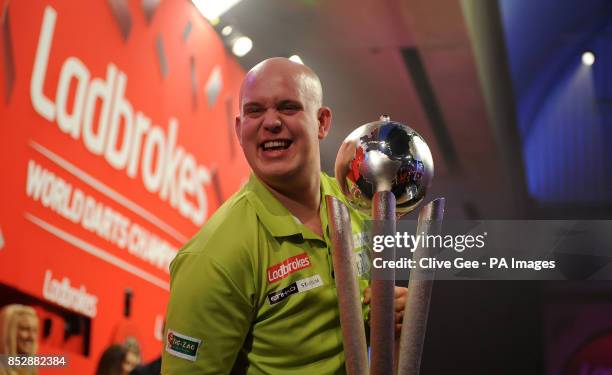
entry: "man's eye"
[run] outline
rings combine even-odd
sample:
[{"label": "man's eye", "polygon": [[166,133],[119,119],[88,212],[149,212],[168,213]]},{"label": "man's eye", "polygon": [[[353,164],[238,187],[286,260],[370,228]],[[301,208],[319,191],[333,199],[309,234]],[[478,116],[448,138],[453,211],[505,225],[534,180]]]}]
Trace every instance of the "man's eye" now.
[{"label": "man's eye", "polygon": [[301,110],[301,108],[299,105],[295,105],[287,104],[289,105],[285,105],[281,106],[280,110],[284,113],[292,114],[297,112]]},{"label": "man's eye", "polygon": [[254,115],[259,114],[263,112],[263,108],[253,107],[251,108],[247,108],[245,111],[246,114],[249,115]]}]

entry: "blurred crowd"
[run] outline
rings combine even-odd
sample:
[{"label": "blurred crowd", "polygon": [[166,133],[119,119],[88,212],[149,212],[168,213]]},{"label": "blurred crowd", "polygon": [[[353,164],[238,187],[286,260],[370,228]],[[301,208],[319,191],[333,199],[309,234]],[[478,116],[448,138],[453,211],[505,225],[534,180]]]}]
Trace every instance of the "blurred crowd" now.
[{"label": "blurred crowd", "polygon": [[[39,331],[40,321],[35,309],[29,306],[18,304],[10,304],[0,309],[0,354],[8,356],[31,356],[36,355],[38,351]],[[133,337],[128,337],[121,343],[114,343],[105,350],[100,357],[97,364],[95,375],[159,375],[161,367],[161,357],[147,364],[143,364],[139,342]],[[21,368],[17,369],[8,367],[0,363],[0,375],[35,375],[39,373],[35,367]]]}]

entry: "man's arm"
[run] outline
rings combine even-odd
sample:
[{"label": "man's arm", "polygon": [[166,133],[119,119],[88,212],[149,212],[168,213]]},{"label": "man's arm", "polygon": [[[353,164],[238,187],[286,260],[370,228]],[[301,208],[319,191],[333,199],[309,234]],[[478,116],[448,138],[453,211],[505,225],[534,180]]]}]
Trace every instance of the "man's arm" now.
[{"label": "man's arm", "polygon": [[[162,374],[225,374],[231,371],[250,328],[254,312],[253,302],[249,293],[249,287],[244,284],[250,267],[241,267],[239,257],[235,263],[227,265],[220,264],[203,253],[180,252],[171,267],[171,291],[166,320],[165,345],[162,358]],[[242,272],[242,277],[235,275],[236,271]]]}]

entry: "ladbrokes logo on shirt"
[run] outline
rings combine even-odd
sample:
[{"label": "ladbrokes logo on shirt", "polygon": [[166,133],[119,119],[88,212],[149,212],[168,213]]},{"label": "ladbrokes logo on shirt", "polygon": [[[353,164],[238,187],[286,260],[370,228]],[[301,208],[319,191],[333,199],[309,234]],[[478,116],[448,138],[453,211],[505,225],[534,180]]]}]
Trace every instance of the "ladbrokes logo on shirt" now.
[{"label": "ladbrokes logo on shirt", "polygon": [[280,263],[272,266],[267,269],[267,275],[269,283],[273,283],[278,281],[286,277],[292,273],[305,268],[309,267],[311,263],[307,254],[303,253],[298,255],[291,257]]}]

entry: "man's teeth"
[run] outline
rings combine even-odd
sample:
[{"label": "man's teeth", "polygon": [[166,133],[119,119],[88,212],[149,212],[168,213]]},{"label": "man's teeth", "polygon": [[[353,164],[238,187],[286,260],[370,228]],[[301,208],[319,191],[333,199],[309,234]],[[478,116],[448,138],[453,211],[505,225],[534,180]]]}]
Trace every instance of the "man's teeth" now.
[{"label": "man's teeth", "polygon": [[284,149],[288,147],[290,142],[288,141],[281,140],[278,140],[274,141],[270,141],[266,142],[262,145],[264,150],[271,149],[277,149],[279,148]]}]

